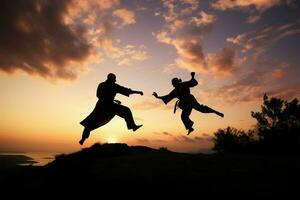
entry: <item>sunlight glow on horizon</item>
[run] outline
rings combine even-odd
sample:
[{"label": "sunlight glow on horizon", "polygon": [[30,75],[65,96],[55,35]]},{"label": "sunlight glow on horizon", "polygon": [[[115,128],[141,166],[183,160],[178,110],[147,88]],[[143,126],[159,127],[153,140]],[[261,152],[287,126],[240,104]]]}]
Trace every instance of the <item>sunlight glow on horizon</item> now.
[{"label": "sunlight glow on horizon", "polygon": [[[126,143],[130,145],[141,145],[158,148],[163,147],[182,152],[211,148],[212,143],[210,139],[217,130],[229,126],[246,130],[251,129],[256,122],[251,116],[251,111],[259,111],[264,93],[285,98],[300,98],[299,62],[300,22],[299,6],[285,3],[280,4],[269,0],[253,1],[244,5],[241,1],[229,2],[221,4],[221,0],[209,1],[137,1],[125,0],[118,1],[82,1],[72,4],[68,1],[46,1],[29,1],[27,6],[18,6],[19,2],[7,1],[13,15],[7,15],[1,22],[5,31],[1,34],[0,43],[8,43],[0,46],[0,81],[0,108],[1,112],[0,129],[0,151],[33,151],[37,150],[58,152],[73,151],[83,147],[78,144],[84,127],[78,124],[92,112],[97,102],[96,91],[99,83],[105,81],[108,73],[116,73],[118,85],[145,92],[143,96],[133,94],[129,97],[119,95],[115,98],[131,109],[136,124],[144,125],[137,131],[127,130],[126,121],[117,116],[104,126],[92,131],[84,146],[89,146],[95,143]],[[193,111],[190,117],[195,122],[194,127],[195,131],[189,136],[181,120],[181,109],[173,113],[175,99],[167,105],[152,96],[154,91],[161,95],[167,95],[173,88],[170,81],[176,76],[184,81],[189,80],[191,71],[195,71],[198,85],[190,90],[199,102],[225,114],[224,119],[215,115]],[[53,21],[46,19],[43,12],[35,11],[36,7],[53,13]],[[248,19],[259,13],[259,19],[250,23]],[[214,7],[211,2],[217,2],[225,7]],[[15,16],[27,16],[20,19]],[[53,30],[59,34],[51,34]]]},{"label": "sunlight glow on horizon", "polygon": [[111,144],[115,143],[119,143],[118,142],[117,138],[113,137],[108,137],[107,139],[107,143],[111,143],[109,144],[113,143]]}]

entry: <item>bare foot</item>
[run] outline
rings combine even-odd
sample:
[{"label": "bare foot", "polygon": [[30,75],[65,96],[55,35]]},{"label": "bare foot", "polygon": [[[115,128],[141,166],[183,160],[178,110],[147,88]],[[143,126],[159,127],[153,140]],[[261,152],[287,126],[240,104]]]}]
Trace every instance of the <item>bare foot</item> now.
[{"label": "bare foot", "polygon": [[81,139],[79,142],[80,145],[83,145],[84,141],[84,139]]},{"label": "bare foot", "polygon": [[136,125],[136,126],[132,128],[134,132],[138,129],[144,125]]},{"label": "bare foot", "polygon": [[188,129],[188,134],[186,135],[188,135],[195,130],[193,128],[189,128],[191,129]]}]

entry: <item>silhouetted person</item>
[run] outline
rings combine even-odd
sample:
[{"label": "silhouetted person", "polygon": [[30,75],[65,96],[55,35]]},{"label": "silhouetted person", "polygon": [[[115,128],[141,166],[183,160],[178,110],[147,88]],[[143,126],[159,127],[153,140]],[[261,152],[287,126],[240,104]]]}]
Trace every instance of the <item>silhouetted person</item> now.
[{"label": "silhouetted person", "polygon": [[100,83],[97,89],[97,93],[98,101],[94,109],[89,116],[79,123],[85,127],[83,131],[82,138],[79,142],[82,145],[89,136],[91,131],[106,124],[116,115],[120,117],[125,119],[128,129],[135,131],[143,125],[136,125],[133,118],[131,110],[127,107],[122,105],[120,101],[114,99],[117,93],[127,96],[134,94],[138,94],[143,95],[143,92],[139,91],[135,91],[128,88],[123,87],[115,83],[116,82],[116,78],[115,74],[110,73],[107,77],[107,81]]},{"label": "silhouetted person", "polygon": [[219,112],[212,109],[207,106],[199,104],[196,99],[190,92],[190,87],[194,87],[199,83],[194,79],[195,73],[196,72],[192,72],[191,75],[191,80],[183,82],[182,83],[181,79],[175,78],[172,79],[172,84],[174,88],[168,95],[162,96],[158,96],[156,92],[152,94],[157,98],[162,100],[166,104],[170,101],[175,98],[176,98],[180,99],[176,102],[174,109],[174,113],[176,112],[177,106],[182,109],[181,117],[183,124],[184,122],[185,127],[188,131],[188,135],[194,130],[193,127],[194,122],[189,118],[193,108],[194,109],[203,113],[214,113],[224,118],[224,114]]}]

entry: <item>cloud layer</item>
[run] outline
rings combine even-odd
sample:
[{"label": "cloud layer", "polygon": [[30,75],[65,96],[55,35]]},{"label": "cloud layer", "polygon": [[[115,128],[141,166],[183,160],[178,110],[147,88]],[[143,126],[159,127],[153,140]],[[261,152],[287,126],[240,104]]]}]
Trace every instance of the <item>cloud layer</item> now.
[{"label": "cloud layer", "polygon": [[199,5],[197,1],[183,1],[176,3],[173,1],[163,1],[163,5],[167,11],[161,15],[165,21],[165,27],[159,32],[153,34],[159,42],[171,45],[176,49],[178,56],[175,62],[179,67],[193,71],[196,71],[204,73],[208,71],[206,60],[203,49],[203,36],[211,30],[211,26],[216,19],[214,15],[208,13],[202,10],[199,10]]},{"label": "cloud layer", "polygon": [[[176,3],[173,1],[163,1],[164,5],[167,10],[164,15],[158,15],[163,17],[165,21],[165,27],[159,32],[153,34],[159,42],[174,46],[178,56],[174,63],[170,63],[169,66],[177,65],[178,67],[203,74],[211,74],[217,76],[226,76],[231,75],[238,70],[243,62],[245,61],[246,57],[240,58],[238,53],[236,50],[235,45],[229,45],[215,53],[205,53],[205,49],[203,47],[204,38],[210,33],[217,18],[214,14],[206,12],[200,8],[198,4],[186,4],[186,2]],[[190,12],[183,12],[184,8],[190,10]]]},{"label": "cloud layer", "polygon": [[135,62],[146,60],[149,56],[144,45],[137,46],[120,42],[119,38],[114,38],[111,33],[113,31],[135,23],[135,12],[126,8],[122,8],[119,0],[92,0],[88,1],[74,0],[66,0],[62,1],[58,0],[48,1],[39,0],[25,1],[18,1],[2,0],[0,4],[1,17],[0,22],[1,29],[0,36],[0,70],[9,73],[13,73],[17,71],[22,71],[32,75],[37,75],[47,79],[75,79],[80,71],[84,70],[92,63],[99,63],[105,58],[110,58],[116,61],[117,65],[129,65]]},{"label": "cloud layer", "polygon": [[216,9],[223,10],[238,8],[239,9],[246,9],[252,7],[253,7],[258,10],[262,11],[270,8],[277,5],[288,2],[289,1],[281,0],[239,0],[216,0],[216,1],[212,3],[212,7]]},{"label": "cloud layer", "polygon": [[13,73],[17,70],[21,70],[31,74],[37,74],[43,77],[48,78],[56,77],[66,79],[74,79],[76,76],[76,71],[68,66],[73,62],[80,62],[84,60],[89,56],[91,47],[83,36],[87,30],[82,26],[73,26],[67,25],[64,21],[68,8],[71,4],[71,1],[61,1],[57,0],[49,1],[34,0],[30,1],[17,1],[4,0],[0,2],[0,11],[1,15],[0,20],[1,31],[0,32],[0,69],[9,73]]}]

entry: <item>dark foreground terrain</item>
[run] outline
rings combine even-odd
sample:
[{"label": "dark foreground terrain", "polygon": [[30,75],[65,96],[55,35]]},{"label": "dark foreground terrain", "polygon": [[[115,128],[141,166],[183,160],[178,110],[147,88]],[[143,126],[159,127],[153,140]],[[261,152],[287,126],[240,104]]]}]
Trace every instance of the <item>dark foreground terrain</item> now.
[{"label": "dark foreground terrain", "polygon": [[20,194],[25,191],[28,195],[44,191],[44,195],[58,193],[84,194],[95,191],[100,194],[122,195],[124,191],[128,194],[143,193],[143,197],[162,192],[169,195],[184,194],[200,197],[208,196],[213,197],[236,197],[240,199],[257,198],[271,199],[277,197],[288,199],[299,199],[299,158],[294,156],[238,155],[226,155],[216,154],[212,155],[175,153],[165,150],[158,150],[141,146],[129,146],[125,144],[96,144],[91,147],[72,154],[57,156],[53,162],[43,167],[27,166],[14,166],[6,160],[0,159],[0,186],[3,191],[14,191],[9,194]]}]

